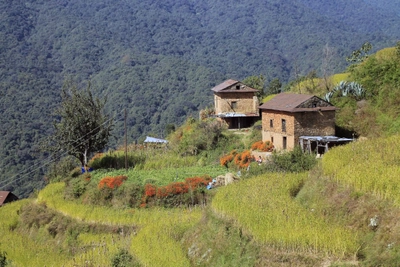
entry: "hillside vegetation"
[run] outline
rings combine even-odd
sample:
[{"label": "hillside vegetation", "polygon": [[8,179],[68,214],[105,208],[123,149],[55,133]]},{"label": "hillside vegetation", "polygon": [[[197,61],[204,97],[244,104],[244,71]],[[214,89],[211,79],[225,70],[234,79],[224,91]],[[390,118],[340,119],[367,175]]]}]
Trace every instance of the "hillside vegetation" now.
[{"label": "hillside vegetation", "polygon": [[347,65],[344,58],[368,39],[376,49],[394,45],[399,38],[397,5],[378,1],[318,1],[248,1],[241,3],[234,1],[131,1],[121,0],[85,1],[81,0],[13,1],[1,0],[0,5],[0,107],[2,128],[0,132],[0,176],[2,189],[11,190],[21,197],[25,197],[44,186],[43,176],[52,158],[40,151],[40,144],[52,131],[53,112],[61,100],[60,92],[64,81],[72,80],[83,87],[91,80],[94,94],[101,97],[108,96],[106,108],[107,114],[115,117],[116,124],[114,134],[116,138],[111,140],[109,147],[114,148],[120,145],[124,131],[124,110],[127,110],[128,142],[141,141],[147,134],[165,138],[167,124],[181,125],[188,116],[197,116],[199,110],[212,104],[211,88],[229,78],[242,80],[251,75],[264,75],[267,84],[277,78],[284,83],[307,75],[314,70],[319,75],[343,71]]},{"label": "hillside vegetation", "polygon": [[[400,143],[399,126],[399,81],[400,43],[367,56],[339,75],[319,77],[316,72],[311,72],[288,83],[286,90],[319,95],[322,99],[331,92],[330,101],[340,109],[337,114],[338,133],[362,138],[347,145],[333,148],[320,159],[296,149],[292,152],[274,153],[261,166],[252,158],[251,149],[271,148],[271,144],[261,143],[260,122],[251,128],[233,132],[212,118],[198,120],[188,115],[209,101],[202,90],[210,87],[226,75],[248,75],[229,63],[255,59],[247,72],[257,71],[259,57],[258,42],[241,59],[238,45],[228,49],[235,27],[216,26],[229,16],[232,25],[245,25],[241,19],[252,18],[231,15],[237,5],[229,2],[175,4],[167,2],[150,4],[146,2],[136,4],[155,13],[162,20],[147,20],[126,1],[116,3],[56,1],[46,5],[40,1],[17,2],[14,6],[4,1],[3,6],[16,11],[2,17],[13,31],[2,33],[9,46],[0,53],[9,68],[2,68],[3,85],[6,93],[0,97],[2,112],[7,115],[4,122],[2,143],[4,163],[21,185],[21,193],[46,185],[26,199],[7,204],[0,208],[0,263],[6,266],[248,266],[398,266],[400,246],[398,179],[400,153],[395,147]],[[45,115],[49,115],[58,97],[53,88],[62,81],[57,76],[73,73],[81,81],[91,76],[100,96],[109,94],[109,110],[120,116],[125,104],[135,105],[135,116],[129,117],[131,144],[127,149],[127,169],[125,169],[125,147],[94,155],[89,164],[95,171],[82,173],[76,161],[67,157],[50,165],[43,180],[45,160],[29,174],[33,181],[25,184],[21,178],[22,159],[28,164],[43,156],[31,156],[32,149],[43,136],[50,133]],[[159,122],[177,124],[178,116],[183,123],[168,135],[169,146],[145,146],[131,142],[138,136],[164,126]],[[297,1],[297,7],[270,1],[267,6],[273,10],[285,10],[288,20],[279,26],[279,33],[293,27],[295,21],[307,21],[306,13],[300,13],[309,1]],[[223,45],[215,45],[215,51],[208,51],[210,41],[185,30],[185,20],[199,22],[204,32],[227,41],[225,51],[219,50]],[[163,31],[161,25],[178,26],[174,28],[179,40],[193,40],[184,46],[175,45],[175,34]],[[270,14],[253,3],[248,3],[250,10],[242,6],[243,14]],[[249,31],[240,36],[253,36],[266,27],[249,20]],[[362,88],[359,95],[349,88],[335,89],[340,81],[352,82]],[[140,32],[143,43],[129,45],[122,40],[136,41],[131,32]],[[272,59],[292,60],[297,56],[283,51]],[[369,0],[382,11],[395,6],[388,3]],[[5,51],[25,51],[18,61]],[[51,19],[56,10],[65,13],[61,20]],[[120,22],[114,11],[120,6],[124,6]],[[90,19],[103,14],[108,18],[100,23]],[[16,94],[29,86],[36,89],[20,96]],[[292,33],[280,40],[284,43],[301,33]],[[44,40],[48,50],[33,49],[43,43],[36,40]],[[45,22],[47,31],[39,31],[38,22]],[[214,179],[219,181],[209,191],[206,186]],[[97,44],[89,43],[89,36],[98,36]],[[314,25],[323,32],[324,23],[316,23],[313,16]],[[80,47],[89,47],[95,52],[86,54]],[[234,181],[225,187],[219,184],[221,180]],[[57,38],[46,39],[46,32],[52,32]],[[43,98],[43,105],[34,105],[35,99]],[[345,34],[351,39],[358,35],[353,31]],[[122,119],[118,120],[117,132],[122,130]],[[67,39],[75,42],[76,46],[64,44]],[[146,31],[133,31],[142,24]],[[43,72],[47,65],[54,73]],[[121,142],[116,133],[115,147]],[[22,20],[15,20],[16,14],[21,14]],[[79,69],[72,68],[74,58]],[[34,56],[28,51],[42,51]],[[136,103],[147,105],[141,110]],[[16,112],[22,101],[22,112]],[[184,9],[193,16],[184,16]],[[122,21],[136,23],[127,26]],[[312,10],[320,10],[316,3]],[[101,49],[101,40],[107,45]]]},{"label": "hillside vegetation", "polygon": [[[255,128],[245,135],[224,131],[215,133],[221,141],[226,139],[231,146],[222,146],[218,143],[198,150],[197,155],[187,156],[185,179],[173,179],[180,169],[170,173],[170,165],[176,155],[188,150],[179,142],[170,144],[170,148],[131,148],[129,155],[143,155],[142,163],[127,171],[123,169],[101,169],[100,165],[110,161],[110,154],[96,156],[90,163],[100,168],[91,173],[81,174],[79,169],[62,176],[49,176],[51,182],[33,198],[8,204],[0,209],[1,219],[0,251],[5,252],[9,266],[217,266],[397,266],[400,234],[396,220],[399,213],[396,175],[395,171],[400,155],[395,149],[389,158],[386,152],[400,141],[400,136],[362,141],[331,149],[316,165],[298,165],[297,171],[289,172],[281,162],[285,158],[292,163],[304,162],[307,157],[316,161],[313,155],[291,153],[290,158],[283,154],[273,154],[271,160],[260,166],[250,160],[248,172],[246,165],[229,165],[229,169],[218,167],[219,161],[214,158],[217,153],[221,157],[236,148],[238,153],[245,152],[254,141],[258,140],[260,132]],[[219,170],[211,177],[228,172],[236,172],[240,167],[241,173],[236,183],[207,190],[200,182],[208,176],[189,179],[196,171],[198,175],[212,174],[211,170]],[[189,119],[176,133],[186,135],[189,126],[197,123]],[[128,179],[102,185],[102,179],[115,179],[125,175]],[[185,185],[184,180],[192,182],[192,190],[184,191]],[[159,156],[165,159],[156,166],[151,159]],[[385,175],[387,169],[393,170],[393,176]],[[200,147],[195,141],[191,145]],[[119,159],[117,153],[112,157]]]}]

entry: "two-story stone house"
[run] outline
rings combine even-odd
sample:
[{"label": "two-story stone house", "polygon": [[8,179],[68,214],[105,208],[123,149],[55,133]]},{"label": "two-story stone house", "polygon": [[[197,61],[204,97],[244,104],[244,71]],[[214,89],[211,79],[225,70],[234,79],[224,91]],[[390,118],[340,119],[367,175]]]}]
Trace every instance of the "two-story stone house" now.
[{"label": "two-story stone house", "polygon": [[216,116],[227,123],[230,129],[238,129],[252,126],[256,120],[260,118],[259,111],[259,102],[257,96],[258,90],[248,86],[239,81],[229,79],[211,89],[214,93],[214,104]]},{"label": "two-story stone house", "polygon": [[299,143],[299,136],[335,136],[335,112],[337,108],[320,98],[315,96],[309,95],[289,93],[280,93],[270,100],[260,106],[262,121],[262,141],[272,141],[276,149],[280,150],[284,149],[291,150]]}]

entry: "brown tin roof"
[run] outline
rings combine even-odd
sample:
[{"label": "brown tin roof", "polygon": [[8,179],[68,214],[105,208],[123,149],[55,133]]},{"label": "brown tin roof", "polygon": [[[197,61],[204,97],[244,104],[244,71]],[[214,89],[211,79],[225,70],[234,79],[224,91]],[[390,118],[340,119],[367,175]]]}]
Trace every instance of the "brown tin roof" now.
[{"label": "brown tin roof", "polygon": [[10,192],[8,191],[0,191],[0,206],[3,204]]},{"label": "brown tin roof", "polygon": [[239,83],[242,84],[240,81],[237,81],[232,79],[228,79],[222,83],[212,88],[211,90],[217,93],[232,92],[258,92],[258,90],[245,85],[239,89],[233,88],[233,86]]},{"label": "brown tin roof", "polygon": [[0,191],[0,206],[1,206],[6,203],[5,202],[8,198],[8,201],[6,202],[10,202],[18,199],[18,197],[14,195],[14,194],[9,191]]},{"label": "brown tin roof", "polygon": [[[324,111],[328,111],[337,110],[337,108],[325,101],[315,96],[311,95],[302,94],[288,93],[280,93],[270,100],[260,106],[259,108],[265,110],[270,110],[290,112],[303,112]],[[327,104],[323,106],[311,107],[301,107],[302,104],[314,98],[322,101]]]}]

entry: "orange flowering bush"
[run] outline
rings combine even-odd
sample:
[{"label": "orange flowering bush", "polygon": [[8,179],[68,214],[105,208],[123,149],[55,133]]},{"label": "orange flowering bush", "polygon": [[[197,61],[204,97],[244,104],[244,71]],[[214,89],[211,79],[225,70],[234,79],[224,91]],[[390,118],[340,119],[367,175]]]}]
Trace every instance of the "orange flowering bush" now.
[{"label": "orange flowering bush", "polygon": [[228,168],[228,164],[232,162],[234,158],[237,154],[238,152],[236,150],[232,150],[229,154],[225,155],[224,156],[220,158],[220,162],[221,166],[224,166]]},{"label": "orange flowering bush", "polygon": [[251,149],[254,150],[259,150],[259,148],[263,145],[263,141],[258,141],[256,142],[251,145]]},{"label": "orange flowering bush", "polygon": [[157,187],[151,184],[146,184],[145,187],[144,194],[142,198],[142,203],[139,207],[147,207],[150,202],[154,204],[157,199],[162,202],[158,202],[159,204],[170,205],[177,205],[181,204],[185,202],[183,195],[184,195],[190,192],[197,194],[197,190],[201,188],[205,188],[212,179],[210,176],[206,175],[202,177],[195,177],[187,178],[182,182],[174,182],[164,186]]},{"label": "orange flowering bush", "polygon": [[253,159],[249,150],[246,150],[240,153],[239,153],[235,150],[234,150],[229,153],[229,154],[224,156],[220,158],[220,164],[223,166],[228,167],[228,164],[232,162],[237,166],[240,168],[247,168]]},{"label": "orange flowering bush", "polygon": [[150,184],[146,184],[145,187],[145,193],[144,191],[145,197],[152,197],[156,195],[156,187],[154,185]]},{"label": "orange flowering bush", "polygon": [[234,156],[229,154],[230,155],[226,155],[220,158],[220,162],[221,166],[229,167],[228,166],[228,164],[233,161]]},{"label": "orange flowering bush", "polygon": [[251,149],[254,150],[256,150],[264,152],[272,152],[274,148],[272,142],[268,141],[265,142],[261,141],[257,141],[251,145]]},{"label": "orange flowering bush", "polygon": [[186,178],[185,181],[188,185],[190,190],[196,189],[202,186],[207,186],[208,184],[212,179],[210,176],[206,175],[202,177],[198,177]]},{"label": "orange flowering bush", "polygon": [[239,153],[235,156],[234,161],[235,165],[239,167],[240,168],[247,168],[253,159],[249,150],[247,150],[240,153]]},{"label": "orange flowering bush", "polygon": [[163,198],[172,195],[176,195],[188,193],[190,188],[190,190],[194,190],[200,187],[206,187],[208,183],[212,180],[210,176],[206,176],[204,177],[200,177],[186,178],[184,182],[174,182],[167,185],[166,186],[158,187],[156,191],[156,196],[159,198]]},{"label": "orange flowering bush", "polygon": [[127,176],[125,176],[119,175],[121,176],[109,177],[105,177],[99,181],[98,188],[101,189],[105,187],[107,187],[113,189],[118,187],[122,185],[125,180],[127,180]]},{"label": "orange flowering bush", "polygon": [[175,182],[168,185],[161,187],[160,186],[157,190],[156,196],[159,198],[163,198],[166,197],[170,195],[176,195],[186,193],[188,192],[188,184],[187,184],[183,182]]}]

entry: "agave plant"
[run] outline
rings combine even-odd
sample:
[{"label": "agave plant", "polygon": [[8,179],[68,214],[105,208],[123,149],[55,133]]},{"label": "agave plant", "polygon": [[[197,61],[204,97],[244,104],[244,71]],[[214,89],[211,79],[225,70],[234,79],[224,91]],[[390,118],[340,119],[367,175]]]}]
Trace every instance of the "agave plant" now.
[{"label": "agave plant", "polygon": [[355,82],[340,81],[338,85],[333,88],[332,91],[328,92],[325,96],[325,100],[329,102],[332,98],[335,93],[339,93],[337,95],[340,97],[354,96],[357,101],[363,99],[365,96],[365,90],[359,83]]}]

